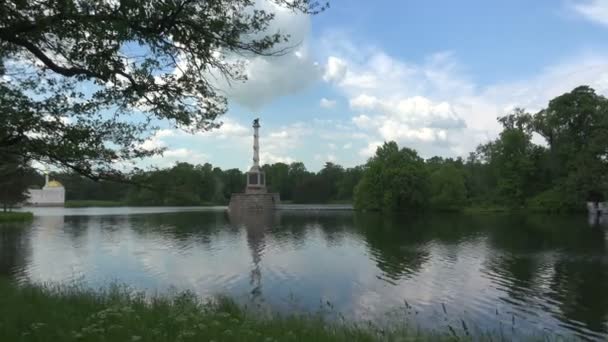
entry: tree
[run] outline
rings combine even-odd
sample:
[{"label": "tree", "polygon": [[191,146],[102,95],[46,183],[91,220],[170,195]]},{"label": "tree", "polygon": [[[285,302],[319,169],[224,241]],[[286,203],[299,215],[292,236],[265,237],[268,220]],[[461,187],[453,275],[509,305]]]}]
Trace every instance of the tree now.
[{"label": "tree", "polygon": [[262,168],[266,175],[266,181],[269,191],[279,193],[281,199],[288,200],[292,200],[292,195],[293,189],[290,185],[289,172],[289,165],[282,163],[277,163],[270,165],[264,165]]},{"label": "tree", "polygon": [[321,181],[328,190],[328,197],[325,201],[333,200],[337,199],[339,190],[339,182],[344,176],[344,169],[342,166],[335,164],[331,162],[326,162],[324,168],[319,171],[318,176],[321,180]]},{"label": "tree", "polygon": [[423,161],[414,150],[407,148],[400,149],[395,142],[389,142],[378,148],[374,157],[370,158],[365,167],[362,178],[355,190],[355,207],[364,210],[375,210],[398,211],[417,209],[422,209],[426,207],[429,199],[428,175]]},{"label": "tree", "polygon": [[346,169],[342,178],[338,182],[338,191],[337,200],[352,200],[354,195],[354,189],[361,179],[363,172],[363,166],[357,166],[355,167]]},{"label": "tree", "polygon": [[[289,37],[279,32],[266,32],[275,15],[271,11],[255,8],[256,1],[247,0],[132,0],[110,1],[65,0],[61,1],[39,0],[30,1],[8,0],[0,3],[0,149],[75,171],[93,179],[116,177],[121,175],[114,165],[160,153],[163,149],[146,149],[141,145],[158,127],[161,123],[189,131],[207,130],[218,126],[217,118],[226,111],[226,99],[217,91],[212,80],[218,77],[239,81],[244,80],[243,63],[237,56],[256,55],[280,55],[288,49],[283,44]],[[316,14],[327,6],[312,0],[267,0],[272,4],[308,14]]]},{"label": "tree", "polygon": [[545,138],[549,146],[549,166],[555,189],[567,198],[571,206],[580,207],[584,201],[598,193],[605,194],[608,190],[608,99],[596,93],[591,87],[581,86],[568,93],[562,95],[550,101],[548,107],[534,116],[534,130]]},{"label": "tree", "polygon": [[500,204],[516,207],[523,205],[526,199],[532,194],[534,175],[537,170],[535,162],[539,153],[542,153],[542,148],[536,146],[531,142],[532,132],[531,122],[533,117],[521,109],[515,109],[513,113],[497,119],[503,126],[503,130],[497,139],[477,148],[477,155],[486,165],[493,178],[492,184],[493,194],[489,197]]},{"label": "tree", "polygon": [[293,191],[293,200],[295,203],[308,204],[316,204],[327,203],[331,198],[331,187],[328,185],[327,180],[318,175],[312,175],[296,185]]},{"label": "tree", "polygon": [[441,165],[434,171],[430,175],[430,203],[432,207],[442,210],[456,210],[460,209],[466,205],[466,192],[464,176],[463,172],[451,163],[446,163]]},{"label": "tree", "polygon": [[2,161],[0,165],[0,203],[2,206],[4,212],[18,204],[23,202],[28,198],[26,193],[28,186],[28,175],[30,171],[26,161],[20,156],[4,154],[0,154]]}]

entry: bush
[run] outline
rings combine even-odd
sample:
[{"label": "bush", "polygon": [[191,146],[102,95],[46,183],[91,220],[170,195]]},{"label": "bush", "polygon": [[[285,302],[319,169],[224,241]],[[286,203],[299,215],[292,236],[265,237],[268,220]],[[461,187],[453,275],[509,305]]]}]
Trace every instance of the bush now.
[{"label": "bush", "polygon": [[587,210],[583,201],[576,201],[562,191],[554,188],[543,192],[533,197],[527,201],[527,207],[529,210],[546,212],[578,212]]}]

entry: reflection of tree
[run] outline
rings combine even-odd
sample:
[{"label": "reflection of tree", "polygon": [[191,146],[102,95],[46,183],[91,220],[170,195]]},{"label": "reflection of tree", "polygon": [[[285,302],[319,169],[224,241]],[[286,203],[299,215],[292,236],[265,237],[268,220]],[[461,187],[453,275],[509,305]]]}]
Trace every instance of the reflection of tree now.
[{"label": "reflection of tree", "polygon": [[584,260],[573,258],[560,258],[554,266],[554,275],[551,281],[551,288],[559,303],[560,315],[557,319],[581,322],[589,329],[598,332],[608,333],[606,325],[608,318],[608,268],[603,260]]},{"label": "reflection of tree", "polygon": [[170,239],[173,245],[179,248],[185,248],[193,242],[207,247],[211,245],[214,237],[221,233],[226,233],[234,235],[238,234],[237,230],[229,225],[228,219],[224,211],[215,211],[210,211],[181,212],[175,213],[161,213],[145,215],[137,215],[129,216],[129,222],[132,230],[139,235],[146,236],[155,237],[159,236],[164,239]]},{"label": "reflection of tree", "polygon": [[427,244],[429,240],[428,234],[424,232],[424,228],[416,223],[417,219],[407,219],[395,217],[387,217],[380,214],[357,214],[355,218],[355,225],[364,235],[371,254],[377,265],[387,278],[391,280],[396,281],[406,276],[419,272],[425,262],[429,259],[430,255]]},{"label": "reflection of tree", "polygon": [[262,282],[261,263],[264,252],[266,246],[265,237],[268,231],[273,227],[278,225],[278,221],[274,211],[269,210],[267,211],[230,211],[229,215],[231,224],[236,227],[245,227],[247,236],[247,242],[252,255],[253,268],[250,275],[250,283],[252,287],[251,293],[254,298],[260,298],[262,295]]},{"label": "reflection of tree", "polygon": [[24,267],[26,263],[26,260],[31,253],[30,238],[30,231],[27,223],[13,223],[9,224],[0,224],[0,277],[5,276],[11,277],[16,275],[18,271]]},{"label": "reflection of tree", "polygon": [[[507,288],[510,299],[527,305],[537,299],[547,281],[543,274],[552,274],[550,281],[551,292],[543,296],[550,296],[560,309],[556,319],[563,321],[575,321],[584,323],[590,330],[606,332],[605,321],[608,317],[608,271],[604,259],[606,255],[605,234],[603,230],[589,227],[584,217],[537,216],[523,215],[500,216],[488,227],[489,241],[493,251],[486,262],[487,269],[493,276],[494,281]],[[542,258],[549,253],[560,256],[556,260],[552,258]]]},{"label": "reflection of tree", "polygon": [[283,243],[288,242],[296,248],[301,246],[306,241],[307,235],[314,229],[319,229],[329,246],[334,246],[342,244],[343,240],[346,235],[354,232],[353,227],[353,219],[354,215],[352,211],[282,211],[277,213],[281,220],[281,226],[274,226],[271,232],[274,238]]}]

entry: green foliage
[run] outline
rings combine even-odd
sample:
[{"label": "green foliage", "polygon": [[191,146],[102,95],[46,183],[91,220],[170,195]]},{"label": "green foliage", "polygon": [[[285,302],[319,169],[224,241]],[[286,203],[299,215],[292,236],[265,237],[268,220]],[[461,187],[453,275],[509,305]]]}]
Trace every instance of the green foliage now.
[{"label": "green foliage", "polygon": [[266,179],[268,186],[269,191],[279,193],[281,199],[287,200],[291,200],[293,197],[293,187],[295,183],[295,179],[292,179],[293,175],[290,171],[290,166],[284,163],[277,163],[270,165],[264,165],[262,168],[266,175]]},{"label": "green foliage", "polygon": [[33,219],[33,214],[29,212],[0,212],[0,222],[18,222],[29,221]]},{"label": "green foliage", "polygon": [[574,196],[574,201],[582,202],[589,198],[592,193],[598,193],[605,194],[608,190],[608,99],[596,94],[594,90],[586,86],[581,86],[550,101],[549,106],[537,114],[534,119],[534,129],[547,140],[549,147],[549,166],[554,186],[563,187],[562,193],[568,193]]},{"label": "green foliage", "polygon": [[540,193],[527,201],[526,206],[530,211],[553,212],[574,212],[579,211],[581,212],[586,210],[586,203],[582,201],[578,201],[576,194],[571,192],[565,192],[563,187],[558,186]]},{"label": "green foliage", "polygon": [[[198,165],[194,165],[186,163],[179,163],[171,168],[143,173],[134,177],[133,182],[141,185],[131,189],[127,196],[127,203],[131,205],[168,206],[196,206],[205,203],[216,203],[225,201],[223,189],[219,189],[226,186],[218,174],[221,170],[214,171],[211,164]],[[234,171],[230,171],[230,177],[234,177]]]},{"label": "green foliage", "polygon": [[354,189],[361,179],[363,174],[363,166],[356,166],[358,167],[350,168],[346,169],[342,178],[338,182],[338,192],[337,199],[342,201],[347,200],[351,200],[354,196]]},{"label": "green foliage", "polygon": [[27,161],[21,156],[9,153],[0,153],[0,205],[5,212],[15,206],[25,201],[27,198],[26,192],[28,187],[29,180],[29,176],[32,172],[28,165]]},{"label": "green foliage", "polygon": [[[115,167],[116,163],[157,154],[163,149],[146,149],[141,143],[163,123],[189,131],[204,131],[218,126],[216,119],[226,111],[226,99],[218,89],[215,79],[246,80],[240,55],[276,55],[284,53],[289,36],[278,32],[267,32],[275,14],[255,7],[256,1],[246,0],[191,1],[130,0],[120,1],[31,1],[9,0],[0,2],[0,81],[0,91],[0,151],[5,150],[67,170],[72,170],[91,178],[118,178],[123,175]],[[299,13],[314,14],[325,9],[327,4],[309,0],[267,0],[273,4]]]},{"label": "green foliage", "polygon": [[370,158],[365,168],[362,179],[355,189],[355,208],[362,210],[374,210],[401,211],[413,209],[422,209],[427,206],[429,195],[428,175],[423,161],[414,150],[406,148],[399,149],[395,142],[389,142],[378,148],[374,157]]},{"label": "green foliage", "polygon": [[458,210],[462,208],[466,205],[466,195],[465,180],[463,171],[451,164],[444,164],[430,174],[430,192],[431,196],[430,200],[430,204],[433,208],[441,210]]}]

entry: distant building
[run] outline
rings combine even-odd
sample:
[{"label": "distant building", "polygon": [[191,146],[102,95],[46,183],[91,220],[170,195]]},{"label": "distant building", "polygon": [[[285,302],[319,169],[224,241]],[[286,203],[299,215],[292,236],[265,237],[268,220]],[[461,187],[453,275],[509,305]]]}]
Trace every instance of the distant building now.
[{"label": "distant building", "polygon": [[32,189],[28,190],[28,198],[26,201],[27,204],[35,206],[64,206],[65,202],[65,189],[61,183],[57,181],[53,180],[49,181],[48,173],[45,177],[45,186],[41,189]]}]

